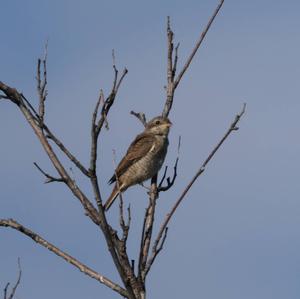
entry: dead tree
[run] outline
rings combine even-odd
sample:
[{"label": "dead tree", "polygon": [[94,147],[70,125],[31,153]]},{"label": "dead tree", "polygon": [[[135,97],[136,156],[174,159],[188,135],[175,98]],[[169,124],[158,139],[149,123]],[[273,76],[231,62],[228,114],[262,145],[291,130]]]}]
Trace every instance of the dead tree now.
[{"label": "dead tree", "polygon": [[[121,230],[121,234],[108,222],[103,205],[103,200],[98,181],[98,173],[97,169],[98,153],[97,148],[102,128],[108,125],[108,118],[110,110],[114,103],[120,87],[127,73],[126,67],[120,74],[114,62],[113,64],[114,78],[110,93],[106,98],[101,91],[91,118],[91,130],[90,161],[88,166],[83,165],[75,156],[53,132],[45,121],[44,115],[46,111],[45,106],[47,95],[47,50],[44,58],[37,61],[37,90],[39,98],[38,108],[34,107],[24,94],[0,81],[1,99],[9,101],[17,107],[33,130],[57,172],[54,176],[43,170],[38,164],[34,163],[37,168],[46,179],[46,183],[57,182],[62,183],[68,187],[76,199],[80,201],[84,212],[104,235],[108,250],[121,279],[122,284],[117,283],[84,264],[74,257],[63,251],[32,230],[12,219],[0,219],[0,226],[12,228],[29,237],[34,241],[52,252],[77,268],[82,272],[113,290],[123,297],[131,299],[146,299],[146,289],[145,284],[147,276],[158,255],[162,249],[167,237],[168,225],[177,208],[182,202],[191,187],[200,175],[204,172],[207,165],[230,134],[238,129],[237,125],[245,110],[245,104],[242,110],[235,118],[221,139],[214,148],[178,198],[173,204],[172,208],[160,225],[157,236],[153,236],[154,219],[157,200],[161,192],[169,190],[174,184],[177,173],[177,159],[172,177],[167,177],[167,168],[160,182],[157,181],[157,174],[152,178],[149,194],[149,203],[145,213],[141,234],[141,240],[139,246],[139,254],[136,258],[137,267],[131,259],[127,251],[127,241],[130,230],[131,216],[130,207],[125,214],[122,199],[120,197],[119,214],[119,223]],[[168,17],[167,26],[167,75],[166,98],[162,112],[162,116],[168,116],[171,110],[176,89],[202,43],[209,29],[223,4],[224,0],[221,0],[200,36],[181,70],[177,73],[177,68],[179,44],[174,47],[173,39],[174,35]],[[64,165],[55,151],[60,151],[79,169],[83,176],[87,177],[90,181],[94,196],[94,200],[90,199],[73,179],[69,171]],[[144,113],[131,112],[145,125],[146,119]]]}]

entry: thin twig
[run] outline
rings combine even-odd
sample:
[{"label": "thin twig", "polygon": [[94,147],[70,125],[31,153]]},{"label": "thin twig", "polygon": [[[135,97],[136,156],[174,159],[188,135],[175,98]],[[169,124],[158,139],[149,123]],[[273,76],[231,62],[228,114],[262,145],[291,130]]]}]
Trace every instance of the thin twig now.
[{"label": "thin twig", "polygon": [[91,133],[91,144],[90,163],[89,174],[91,181],[94,194],[98,209],[99,212],[103,209],[102,204],[102,199],[100,190],[96,171],[97,153],[97,141],[98,135],[97,137],[96,129],[97,125],[96,125],[99,107],[101,103],[104,103],[104,94],[102,89],[101,88],[97,102],[95,106],[94,111],[92,116]]},{"label": "thin twig", "polygon": [[[47,82],[47,54],[48,42],[47,40],[45,47],[45,51],[44,58],[42,59],[38,58],[37,69],[37,74],[36,78],[37,82],[37,90],[39,98],[39,118],[42,124],[44,120],[45,108],[45,103],[48,91],[46,90]],[[43,78],[41,78],[41,63],[43,67]]]},{"label": "thin twig", "polygon": [[163,175],[158,185],[158,190],[160,190],[160,188],[161,188],[164,181],[165,180],[168,168],[167,164],[165,167],[165,169]]},{"label": "thin twig", "polygon": [[[173,37],[174,35],[171,29],[170,24],[170,17],[168,17],[167,20],[167,40],[168,44],[167,53],[167,88],[166,86],[167,97],[162,115],[165,117],[167,117],[170,111],[172,106],[175,88],[174,87],[174,80],[175,74],[173,70],[173,57],[172,59],[173,53]],[[176,62],[176,68],[177,66],[177,60]],[[175,60],[174,63],[175,65]]]},{"label": "thin twig", "polygon": [[92,117],[92,129],[95,130],[96,124],[98,113],[99,107],[101,103],[104,104],[104,94],[102,89],[101,88],[98,99],[95,106]]},{"label": "thin twig", "polygon": [[119,203],[119,223],[122,230],[122,242],[124,243],[123,246],[126,246],[126,242],[127,240],[130,227],[131,217],[130,211],[130,207],[128,207],[128,216],[127,223],[125,223],[124,216],[124,207],[123,209],[124,204],[122,192],[120,188],[119,178],[116,171],[116,153],[114,149],[113,151],[113,163],[114,165],[116,182],[119,193],[118,195],[120,200]]},{"label": "thin twig", "polygon": [[145,128],[146,126],[147,122],[145,114],[142,112],[137,112],[131,111],[130,114],[133,115],[138,118],[143,125]]},{"label": "thin twig", "polygon": [[152,236],[154,221],[156,202],[158,197],[157,184],[157,173],[151,180],[151,188],[149,198],[149,204],[146,210],[146,213],[144,219],[141,241],[141,245],[139,258],[138,273],[138,278],[141,283],[145,283],[146,273],[146,267]]},{"label": "thin twig", "polygon": [[40,119],[39,115],[35,109],[28,100],[21,92],[20,94],[22,98],[25,102],[27,106],[28,106],[30,110],[33,114],[35,117],[35,121],[36,119],[37,123],[40,123]]},{"label": "thin twig", "polygon": [[115,90],[115,94],[117,93],[122,82],[124,78],[128,72],[127,68],[124,69],[119,81],[116,86]]},{"label": "thin twig", "polygon": [[243,115],[245,114],[246,104],[244,104],[241,112],[237,114],[234,120],[231,124],[229,128],[221,139],[208,156],[199,169],[192,179],[188,184],[179,197],[170,211],[166,216],[159,230],[157,237],[154,242],[152,249],[152,255],[149,260],[148,264],[150,268],[154,261],[157,255],[158,246],[161,239],[163,235],[164,230],[166,229],[169,222],[171,218],[174,214],[176,210],[185,197],[185,196],[194,183],[198,178],[205,170],[206,166],[230,134],[238,129],[237,125]]},{"label": "thin twig", "polygon": [[46,185],[46,183],[57,182],[64,182],[66,181],[62,178],[56,178],[50,175],[41,169],[41,167],[35,162],[33,163],[40,172],[47,178],[45,182]]},{"label": "thin twig", "polygon": [[7,283],[4,289],[4,299],[13,299],[13,298],[18,287],[20,283],[22,274],[22,271],[20,263],[20,258],[18,258],[18,270],[19,268],[18,276],[17,280],[15,284],[12,288],[10,295],[8,295],[8,288],[10,284],[11,283]]},{"label": "thin twig", "polygon": [[101,113],[101,117],[98,121],[96,128],[96,134],[97,138],[102,128],[104,123],[106,122],[108,113],[111,107],[114,103],[117,93],[122,82],[128,71],[125,67],[122,74],[119,80],[118,79],[118,71],[115,66],[113,66],[114,72],[114,80],[112,89],[110,94],[104,102]]},{"label": "thin twig", "polygon": [[205,28],[202,32],[196,44],[186,62],[182,69],[178,75],[174,83],[174,90],[177,87],[184,74],[188,68],[191,62],[197,51],[201,45],[204,39],[214,20],[221,8],[224,2],[224,0],[221,0],[215,10],[213,14],[209,20]]},{"label": "thin twig", "polygon": [[178,52],[180,44],[179,42],[178,42],[175,48],[174,64],[172,72],[172,78],[173,82],[176,74],[177,69],[178,57]]},{"label": "thin twig", "polygon": [[0,88],[10,99],[13,102],[17,105],[24,116],[26,120],[31,127],[38,138],[47,155],[60,176],[60,177],[64,179],[66,183],[70,190],[74,195],[81,203],[86,213],[95,224],[99,225],[99,216],[96,209],[87,197],[71,178],[69,174],[59,159],[51,146],[48,141],[36,119],[31,110],[28,106],[24,105],[22,101],[22,95],[15,89],[8,86],[2,82],[0,82]]},{"label": "thin twig", "polygon": [[173,174],[172,181],[170,177],[167,178],[167,184],[166,186],[162,186],[163,183],[166,177],[167,169],[168,168],[166,165],[165,170],[163,176],[159,184],[158,185],[158,192],[165,191],[169,190],[174,184],[177,176],[177,169],[178,165],[179,157],[181,142],[181,136],[179,136],[178,143],[177,152],[177,156],[173,169]]},{"label": "thin twig", "polygon": [[36,233],[27,228],[16,221],[12,219],[0,219],[0,227],[9,227],[14,229],[28,236],[34,241],[52,252],[63,259],[77,268],[82,272],[92,278],[107,286],[121,295],[125,297],[129,297],[127,291],[121,287],[104,276],[93,270],[70,255],[60,249],[46,240]]},{"label": "thin twig", "polygon": [[174,35],[172,29],[171,31],[170,22],[170,18],[168,15],[167,22],[167,30],[168,46],[167,65],[167,77],[168,87],[173,88],[171,84],[172,83],[173,73],[173,46],[174,48],[173,41],[173,37]]},{"label": "thin twig", "polygon": [[90,173],[89,172],[77,158],[70,152],[62,142],[61,140],[56,137],[45,123],[43,123],[43,128],[46,133],[46,137],[54,142],[57,146],[69,159],[82,173],[88,177],[90,176]]},{"label": "thin twig", "polygon": [[8,288],[10,284],[11,283],[7,283],[4,289],[4,299],[7,299],[7,294]]},{"label": "thin twig", "polygon": [[[100,95],[94,111],[92,119],[91,138],[90,170],[89,170],[90,178],[94,194],[98,207],[98,214],[101,221],[99,224],[105,237],[108,247],[108,249],[112,257],[113,261],[126,288],[128,294],[128,298],[136,298],[133,291],[133,287],[136,282],[136,280],[132,271],[128,256],[127,257],[125,242],[120,241],[116,233],[109,225],[106,218],[101,196],[96,167],[98,142],[99,135],[103,126],[107,120],[108,113],[113,104],[121,83],[128,71],[125,68],[119,80],[118,79],[118,71],[115,65],[113,65],[114,73],[114,77],[113,86],[110,94],[104,102],[104,97],[103,92],[100,91]],[[101,103],[103,103],[100,119],[97,121],[98,108]]]},{"label": "thin twig", "polygon": [[172,181],[170,177],[167,178],[167,184],[166,186],[162,186],[163,181],[164,177],[163,178],[158,186],[158,192],[164,191],[162,192],[164,192],[168,190],[174,185],[177,175],[177,167],[179,159],[177,156],[174,167],[173,168],[173,174]]},{"label": "thin twig", "polygon": [[[91,181],[95,197],[99,211],[103,209],[102,203],[102,199],[99,186],[96,167],[97,159],[98,141],[99,135],[104,124],[108,128],[107,116],[113,104],[119,88],[121,83],[128,72],[126,68],[124,70],[122,74],[120,79],[118,81],[118,71],[115,65],[113,65],[114,75],[113,86],[110,94],[105,101],[104,99],[104,95],[102,90],[100,90],[100,94],[94,110],[92,118],[91,135],[90,165],[89,171],[88,171]],[[98,109],[101,103],[103,103],[100,119],[97,122]],[[100,213],[104,215],[104,210]]]},{"label": "thin twig", "polygon": [[[117,151],[113,150],[113,163],[115,171],[116,184],[119,192],[118,196],[120,201],[119,202],[119,223],[123,233],[122,240],[126,242],[128,236],[129,228],[125,223],[124,217],[123,200],[123,196],[120,187],[119,178],[116,171],[116,152]],[[130,221],[129,222],[130,224]]]},{"label": "thin twig", "polygon": [[170,23],[170,19],[168,16],[167,25],[167,38],[168,42],[167,53],[167,87],[166,86],[167,95],[162,114],[165,118],[168,116],[172,107],[173,103],[175,89],[176,89],[184,74],[189,67],[189,66],[202,43],[207,33],[224,2],[224,0],[220,0],[218,5],[205,28],[202,32],[191,53],[182,69],[178,75],[175,80],[178,58],[178,54],[179,42],[175,48],[175,52],[174,61],[173,60],[173,49],[174,51],[173,39],[174,35],[171,29]]},{"label": "thin twig", "polygon": [[163,248],[164,244],[166,240],[168,231],[168,227],[166,227],[164,231],[164,233],[161,241],[158,245],[156,249],[153,253],[149,259],[145,268],[146,276],[150,270],[151,267],[157,256]]}]

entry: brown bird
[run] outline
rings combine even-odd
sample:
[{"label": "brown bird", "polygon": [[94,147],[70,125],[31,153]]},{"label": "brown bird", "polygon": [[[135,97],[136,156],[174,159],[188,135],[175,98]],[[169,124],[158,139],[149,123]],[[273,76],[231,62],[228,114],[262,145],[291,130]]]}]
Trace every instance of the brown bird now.
[{"label": "brown bird", "polygon": [[167,148],[169,143],[168,138],[169,129],[172,124],[168,118],[160,116],[157,116],[147,123],[144,131],[136,137],[129,147],[126,154],[117,167],[114,174],[109,181],[110,184],[117,182],[116,183],[110,196],[104,206],[105,210],[108,210],[118,196],[120,191],[123,192],[129,187],[143,182],[154,176],[160,169],[164,161],[167,152]]}]

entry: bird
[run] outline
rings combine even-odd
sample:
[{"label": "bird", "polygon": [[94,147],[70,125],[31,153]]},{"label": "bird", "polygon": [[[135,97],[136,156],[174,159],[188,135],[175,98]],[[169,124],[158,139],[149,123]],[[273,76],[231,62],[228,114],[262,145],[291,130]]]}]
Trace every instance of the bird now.
[{"label": "bird", "polygon": [[111,194],[104,205],[105,212],[109,209],[121,191],[123,192],[133,185],[139,184],[153,177],[159,171],[162,166],[166,156],[169,143],[168,138],[169,130],[172,125],[171,121],[166,117],[160,116],[156,116],[145,125],[145,129],[141,134],[137,135],[133,142],[130,145],[125,155],[116,168],[115,173],[108,182],[110,184],[115,183],[114,187]]}]

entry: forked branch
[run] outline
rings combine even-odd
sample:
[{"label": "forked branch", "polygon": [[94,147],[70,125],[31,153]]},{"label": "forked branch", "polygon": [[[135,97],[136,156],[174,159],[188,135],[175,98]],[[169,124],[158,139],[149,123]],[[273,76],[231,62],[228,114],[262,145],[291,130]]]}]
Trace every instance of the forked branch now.
[{"label": "forked branch", "polygon": [[168,116],[172,107],[174,97],[174,93],[182,78],[185,73],[189,67],[194,57],[201,45],[204,39],[212,24],[220,10],[225,0],[221,0],[215,10],[201,34],[185,63],[182,69],[176,77],[176,71],[178,59],[178,54],[179,42],[175,48],[175,54],[173,53],[174,51],[173,39],[174,35],[170,23],[170,19],[168,16],[167,27],[168,51],[167,60],[167,96],[162,115],[164,116]]},{"label": "forked branch", "polygon": [[209,20],[205,28],[202,32],[196,44],[182,69],[176,78],[174,82],[174,90],[177,87],[184,74],[188,68],[193,59],[195,55],[202,43],[215,18],[219,12],[224,2],[224,0],[221,0],[215,10],[213,14]]},{"label": "forked branch", "polygon": [[141,284],[145,284],[146,274],[147,274],[146,269],[147,262],[149,254],[153,230],[154,220],[155,215],[156,201],[158,197],[157,180],[157,175],[152,178],[151,182],[151,186],[149,194],[149,203],[145,213],[144,219],[141,239],[139,259],[138,270],[138,278]]},{"label": "forked branch", "polygon": [[165,186],[163,186],[164,181],[166,178],[168,167],[167,165],[165,168],[165,170],[162,178],[159,184],[158,185],[158,192],[164,191],[164,192],[168,190],[174,185],[177,175],[177,170],[179,158],[180,149],[181,145],[181,136],[179,136],[178,143],[177,152],[177,156],[173,169],[173,175],[172,179],[169,177],[167,177],[167,185]]},{"label": "forked branch", "polygon": [[231,124],[229,128],[224,135],[205,160],[199,169],[191,180],[181,194],[170,211],[166,216],[159,230],[159,232],[152,248],[152,254],[148,262],[147,267],[147,271],[149,271],[160,249],[159,245],[162,239],[164,232],[166,229],[168,224],[175,212],[178,207],[181,203],[192,186],[199,177],[205,170],[207,165],[230,134],[238,129],[237,125],[243,115],[245,114],[246,104],[244,104],[241,112],[237,114],[234,120]]},{"label": "forked branch", "polygon": [[138,118],[138,119],[143,125],[145,127],[147,123],[146,117],[144,113],[142,112],[137,112],[131,111],[130,114],[133,115]]},{"label": "forked branch", "polygon": [[17,105],[24,116],[26,120],[31,127],[38,138],[42,146],[59,175],[64,180],[71,191],[74,195],[81,203],[84,208],[86,213],[95,224],[99,225],[99,217],[97,211],[89,200],[86,196],[76,184],[72,179],[61,162],[51,146],[48,141],[41,128],[39,120],[34,116],[32,111],[24,101],[22,94],[15,89],[10,87],[4,83],[0,82],[0,89],[11,101]]},{"label": "forked branch", "polygon": [[69,159],[84,175],[89,176],[89,172],[83,165],[65,146],[52,132],[49,128],[45,123],[44,119],[45,111],[45,103],[47,95],[47,63],[47,44],[46,42],[45,50],[45,54],[43,59],[39,58],[37,65],[37,73],[36,77],[37,83],[37,90],[39,98],[39,112],[37,113],[28,100],[22,95],[23,99],[27,104],[33,114],[34,114],[38,121],[40,126],[46,134],[45,136],[49,139],[53,141],[57,146]]},{"label": "forked branch", "polygon": [[57,182],[64,182],[66,181],[62,178],[57,178],[50,175],[43,170],[41,168],[36,162],[33,163],[35,166],[46,178],[45,185],[46,183]]},{"label": "forked branch", "polygon": [[22,225],[16,221],[12,219],[0,219],[0,227],[9,227],[16,230],[29,237],[38,244],[53,252],[55,254],[77,268],[83,273],[112,289],[124,297],[128,297],[128,292],[117,284],[108,279],[108,278],[93,270],[70,255],[60,249],[46,240],[36,233]]},{"label": "forked branch", "polygon": [[[162,230],[158,242],[155,241],[153,247],[152,254],[149,258],[149,251],[152,238],[156,201],[160,190],[161,191],[166,191],[173,185],[177,174],[177,160],[175,164],[173,179],[167,178],[167,186],[162,187],[161,183],[158,189],[157,182],[157,175],[151,179],[151,188],[148,208],[147,208],[144,221],[141,240],[139,260],[139,279],[144,283],[147,274],[160,249],[161,250],[167,235],[166,225]],[[167,76],[166,99],[163,111],[161,116],[168,117],[173,103],[175,91],[184,74],[188,68],[200,46],[205,36],[224,2],[224,0],[221,0],[218,5],[204,30],[201,34],[184,66],[176,78],[176,74],[178,59],[178,55],[179,43],[176,45],[174,54],[174,45],[173,40],[174,34],[171,28],[170,18],[167,19],[167,40],[168,44],[167,51]],[[132,112],[130,112],[134,115],[143,123],[144,123],[142,115]],[[163,233],[165,232],[162,242],[160,243]],[[166,176],[166,172],[163,177],[164,179]]]},{"label": "forked branch", "polygon": [[10,294],[8,294],[8,290],[10,283],[7,283],[4,289],[4,299],[13,299],[16,291],[19,285],[21,280],[22,272],[20,261],[20,258],[18,258],[18,269],[19,269],[17,281],[16,282],[12,288]]}]

